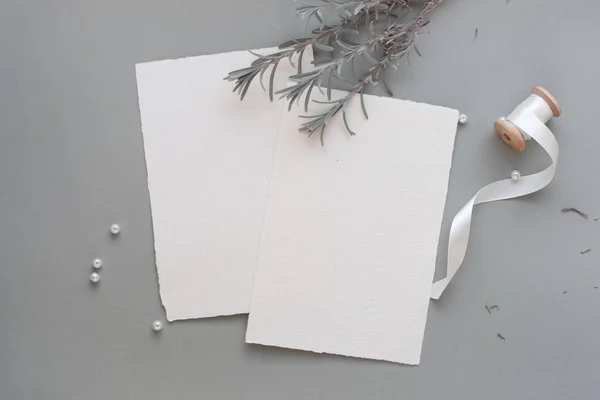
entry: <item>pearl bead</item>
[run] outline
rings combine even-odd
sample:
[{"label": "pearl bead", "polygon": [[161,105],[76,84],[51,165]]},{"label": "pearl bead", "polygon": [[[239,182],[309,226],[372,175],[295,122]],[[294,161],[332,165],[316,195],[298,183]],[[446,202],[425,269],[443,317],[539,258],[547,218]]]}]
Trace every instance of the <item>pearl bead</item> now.
[{"label": "pearl bead", "polygon": [[111,234],[116,235],[120,233],[121,228],[119,224],[113,224],[110,226],[110,230]]},{"label": "pearl bead", "polygon": [[95,258],[92,262],[92,264],[93,268],[98,269],[102,267],[103,263],[102,259],[98,258]]},{"label": "pearl bead", "polygon": [[90,281],[93,283],[98,283],[100,280],[100,275],[98,273],[94,272],[90,274]]},{"label": "pearl bead", "polygon": [[158,332],[162,330],[163,326],[162,322],[158,320],[157,320],[152,323],[152,329],[156,332]]},{"label": "pearl bead", "polygon": [[462,124],[466,124],[468,120],[468,118],[466,114],[460,114],[459,119],[459,123]]},{"label": "pearl bead", "polygon": [[511,178],[513,181],[517,181],[521,178],[521,174],[520,171],[516,170],[513,170],[511,174]]}]

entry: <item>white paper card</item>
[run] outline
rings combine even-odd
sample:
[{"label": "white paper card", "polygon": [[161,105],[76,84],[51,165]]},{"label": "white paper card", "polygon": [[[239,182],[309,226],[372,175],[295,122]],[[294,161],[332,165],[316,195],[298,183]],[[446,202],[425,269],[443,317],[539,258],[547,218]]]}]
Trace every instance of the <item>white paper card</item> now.
[{"label": "white paper card", "polygon": [[[232,91],[234,84],[222,80],[229,71],[249,66],[255,57],[246,51],[136,64],[139,100],[153,222],[156,259],[161,297],[169,321],[184,319],[248,313],[255,268],[279,123],[284,104],[281,100],[271,103],[256,79],[242,102]],[[287,77],[297,71],[285,60],[279,64],[275,81],[276,90],[286,87]],[[308,50],[304,56],[305,69],[313,58]],[[263,49],[256,52],[266,54],[276,49]],[[266,85],[271,71],[267,71],[265,78]]]},{"label": "white paper card", "polygon": [[[349,126],[358,134],[352,137],[346,132],[340,115],[330,122],[325,133],[325,147],[321,146],[317,130],[310,139],[296,129],[305,120],[290,112],[283,115],[272,176],[246,338],[247,343],[252,343],[410,364],[419,363],[447,189],[459,111],[425,104],[373,96],[364,96],[370,119],[363,118],[358,97],[353,101],[348,112]],[[320,105],[312,115],[330,106]]]}]

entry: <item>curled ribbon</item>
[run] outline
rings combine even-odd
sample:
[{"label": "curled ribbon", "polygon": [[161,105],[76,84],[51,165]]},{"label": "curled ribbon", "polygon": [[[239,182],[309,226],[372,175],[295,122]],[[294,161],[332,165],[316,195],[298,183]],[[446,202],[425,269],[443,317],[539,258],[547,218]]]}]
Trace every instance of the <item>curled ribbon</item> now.
[{"label": "curled ribbon", "polygon": [[[518,180],[506,179],[489,184],[481,189],[462,207],[453,220],[450,231],[447,261],[447,276],[433,284],[431,298],[438,300],[458,270],[465,257],[468,243],[473,208],[475,205],[520,197],[539,191],[548,185],[552,180],[554,176],[559,153],[559,146],[553,134],[545,124],[554,116],[560,116],[560,108],[552,96],[541,88],[536,87],[533,94],[516,108],[507,118],[501,121],[512,123],[520,132],[523,140],[533,139],[542,146],[552,160],[551,165],[543,171],[522,177]],[[499,132],[508,144],[511,140],[507,134]],[[538,95],[549,95],[551,100],[547,97]]]}]

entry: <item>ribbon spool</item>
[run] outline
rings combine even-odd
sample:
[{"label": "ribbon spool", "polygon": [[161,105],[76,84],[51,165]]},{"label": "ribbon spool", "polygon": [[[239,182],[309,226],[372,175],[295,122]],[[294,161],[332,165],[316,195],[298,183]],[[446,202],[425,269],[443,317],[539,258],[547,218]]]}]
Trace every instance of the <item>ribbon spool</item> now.
[{"label": "ribbon spool", "polygon": [[[532,89],[532,95],[515,109],[508,117],[497,119],[494,123],[495,130],[502,140],[515,150],[520,151],[526,149],[526,141],[531,138],[528,134],[523,135],[521,131],[512,121],[517,120],[519,115],[528,109],[532,109],[543,123],[547,123],[552,116],[557,117],[561,116],[562,110],[559,104],[553,95],[541,86],[534,86]],[[545,107],[540,107],[536,102],[545,101],[553,115],[548,116]]]},{"label": "ribbon spool", "polygon": [[551,118],[560,116],[562,110],[555,98],[546,90],[539,86],[535,86],[531,95],[511,112],[508,117],[497,119],[494,124],[497,133],[509,146],[518,151],[522,151],[526,146],[526,141],[533,139],[546,151],[552,161],[551,165],[541,172],[525,176],[519,174],[511,179],[506,179],[489,184],[478,191],[457,214],[452,222],[449,239],[446,277],[434,283],[432,289],[431,298],[438,299],[460,267],[466,254],[471,224],[472,212],[475,205],[497,201],[515,198],[536,192],[547,186],[553,179],[558,159],[559,151],[558,143],[546,124]]}]

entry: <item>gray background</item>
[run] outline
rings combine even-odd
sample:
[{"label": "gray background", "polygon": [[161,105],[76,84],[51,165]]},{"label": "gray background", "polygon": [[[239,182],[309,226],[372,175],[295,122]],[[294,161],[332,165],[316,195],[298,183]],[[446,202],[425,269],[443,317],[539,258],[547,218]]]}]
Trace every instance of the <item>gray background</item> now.
[{"label": "gray background", "polygon": [[[134,68],[137,62],[276,45],[288,38],[277,27],[300,36],[303,24],[294,18],[294,3],[280,0],[79,0],[0,0],[0,399],[313,399],[529,399],[534,398],[567,399],[597,398],[600,394],[597,365],[600,360],[599,332],[600,278],[600,223],[590,219],[600,215],[598,110],[598,48],[600,3],[592,0],[451,0],[433,13],[429,33],[417,39],[423,55],[389,76],[398,97],[456,108],[468,114],[469,122],[458,133],[438,260],[438,277],[445,262],[446,240],[452,216],[484,184],[508,176],[515,167],[525,173],[538,171],[549,162],[536,144],[521,153],[513,152],[494,135],[491,123],[526,97],[532,84],[544,85],[563,103],[564,115],[550,124],[562,147],[556,179],[548,188],[527,198],[481,206],[475,212],[470,248],[463,268],[440,301],[431,304],[420,367],[413,367],[243,344],[246,316],[168,324],[159,336],[150,332],[151,321],[165,318],[158,294]],[[93,257],[103,257],[102,282],[95,288],[88,282]],[[573,205],[591,214],[589,221],[559,210]],[[116,221],[124,227],[119,239],[111,240],[107,228]],[[499,304],[500,310],[489,315],[483,305]],[[579,252],[591,246],[592,252],[583,256]]]}]

